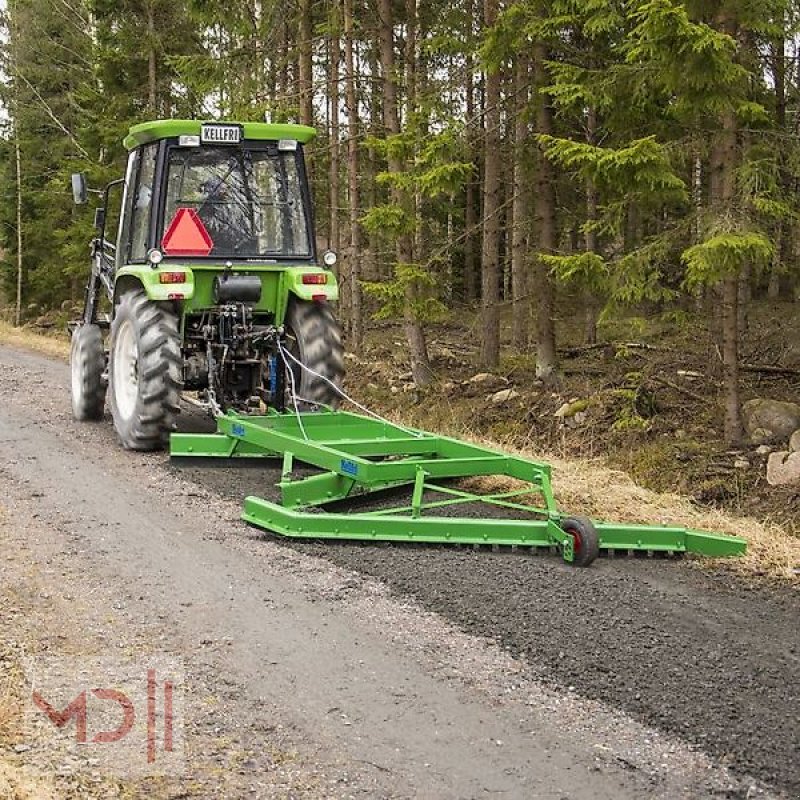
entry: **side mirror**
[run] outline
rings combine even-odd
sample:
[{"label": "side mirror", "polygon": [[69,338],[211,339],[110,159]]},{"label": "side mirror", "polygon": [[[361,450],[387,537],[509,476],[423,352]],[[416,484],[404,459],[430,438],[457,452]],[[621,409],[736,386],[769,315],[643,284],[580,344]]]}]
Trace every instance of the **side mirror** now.
[{"label": "side mirror", "polygon": [[94,221],[95,229],[99,232],[103,229],[105,222],[105,208],[100,207],[95,209]]},{"label": "side mirror", "polygon": [[85,173],[72,173],[71,180],[74,203],[80,205],[85,204],[88,199],[88,188]]}]

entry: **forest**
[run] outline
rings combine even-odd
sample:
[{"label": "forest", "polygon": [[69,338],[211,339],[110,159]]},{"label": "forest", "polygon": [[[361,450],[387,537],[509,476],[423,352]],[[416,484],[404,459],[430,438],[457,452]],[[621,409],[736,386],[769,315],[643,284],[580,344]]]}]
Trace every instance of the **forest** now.
[{"label": "forest", "polygon": [[530,354],[535,375],[545,383],[559,375],[556,319],[571,318],[585,346],[596,344],[600,322],[633,307],[679,326],[687,308],[706,317],[713,343],[707,362],[719,376],[724,404],[724,441],[741,442],[740,347],[751,304],[763,298],[796,303],[800,285],[798,4],[787,0],[725,0],[702,2],[667,0],[456,0],[447,3],[412,0],[122,0],[8,0],[2,13],[0,168],[0,261],[4,306],[15,323],[81,301],[87,268],[93,210],[73,205],[69,174],[83,170],[96,188],[122,175],[125,161],[122,139],[131,124],[160,117],[298,122],[316,127],[319,136],[306,154],[313,182],[319,246],[338,251],[342,298],[338,310],[350,352],[359,353],[373,319],[401,324],[414,383],[421,388],[432,380],[427,331],[444,318],[476,314],[477,367],[495,370],[503,353]]}]

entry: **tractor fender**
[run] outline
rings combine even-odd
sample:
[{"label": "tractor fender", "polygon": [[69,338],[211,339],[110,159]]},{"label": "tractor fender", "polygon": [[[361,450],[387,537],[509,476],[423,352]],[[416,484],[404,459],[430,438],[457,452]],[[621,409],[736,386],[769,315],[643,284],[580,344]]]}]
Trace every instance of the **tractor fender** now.
[{"label": "tractor fender", "polygon": [[[162,265],[155,269],[148,265],[128,265],[117,271],[115,278],[114,297],[115,305],[124,293],[132,289],[139,288],[143,289],[150,300],[154,301],[187,300],[193,298],[195,288],[194,275],[191,269],[184,266]],[[161,276],[165,274],[170,276],[166,282]],[[184,276],[182,280],[177,276]]]},{"label": "tractor fender", "polygon": [[[282,274],[284,293],[293,294],[299,299],[308,301],[317,300],[334,301],[339,299],[339,288],[336,276],[333,272],[324,268],[315,266],[303,266],[301,267],[289,267]],[[318,282],[310,283],[304,282],[304,276],[316,276]]]}]

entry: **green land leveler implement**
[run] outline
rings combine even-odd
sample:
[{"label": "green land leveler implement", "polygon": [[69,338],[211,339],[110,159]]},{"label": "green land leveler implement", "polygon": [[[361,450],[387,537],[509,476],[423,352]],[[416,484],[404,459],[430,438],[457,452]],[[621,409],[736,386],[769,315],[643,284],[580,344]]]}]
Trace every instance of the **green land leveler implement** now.
[{"label": "green land leveler implement", "polygon": [[[71,379],[73,413],[77,420],[101,420],[107,394],[114,425],[124,447],[149,451],[169,445],[172,457],[282,459],[279,503],[258,497],[245,498],[243,518],[252,524],[286,537],[558,549],[567,562],[586,567],[603,551],[732,555],[744,553],[744,540],[679,527],[606,523],[558,512],[547,464],[394,424],[368,412],[357,414],[338,410],[344,371],[341,333],[329,303],[338,299],[334,253],[317,254],[310,194],[302,150],[315,134],[306,126],[168,120],[135,125],[124,141],[130,153],[125,177],[106,186],[95,220],[97,229],[83,317],[72,324]],[[204,408],[216,421],[215,433],[176,432],[181,397]],[[106,216],[114,187],[122,189],[116,241],[106,240]],[[73,175],[73,191],[77,203],[87,202],[86,178]],[[483,491],[490,477],[500,476],[503,489]]]}]

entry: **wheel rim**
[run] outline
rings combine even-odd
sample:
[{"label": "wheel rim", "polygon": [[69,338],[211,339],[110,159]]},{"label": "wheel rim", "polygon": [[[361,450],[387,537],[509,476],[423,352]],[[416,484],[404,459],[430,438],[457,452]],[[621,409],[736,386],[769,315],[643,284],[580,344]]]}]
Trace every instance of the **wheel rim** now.
[{"label": "wheel rim", "polygon": [[130,419],[134,412],[139,393],[138,368],[138,346],[134,329],[130,321],[124,320],[118,330],[115,344],[113,386],[115,400],[118,412],[125,420]]},{"label": "wheel rim", "polygon": [[572,538],[573,542],[573,551],[574,555],[578,555],[581,550],[581,539],[580,535],[576,530],[572,529],[565,529],[565,532]]}]

